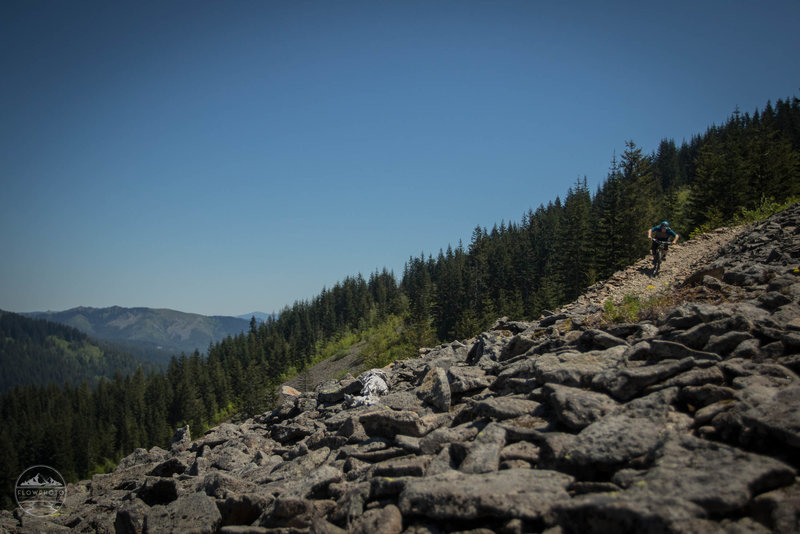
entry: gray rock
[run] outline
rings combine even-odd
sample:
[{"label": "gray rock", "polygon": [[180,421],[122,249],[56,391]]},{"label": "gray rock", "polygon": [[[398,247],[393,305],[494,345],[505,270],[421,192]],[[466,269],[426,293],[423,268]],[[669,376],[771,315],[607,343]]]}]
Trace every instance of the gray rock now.
[{"label": "gray rock", "polygon": [[745,452],[736,448],[685,435],[671,437],[657,452],[657,458],[652,469],[644,476],[640,487],[660,495],[678,495],[701,506],[711,514],[725,514],[744,507],[757,494],[791,484],[794,480],[795,472],[791,467],[774,459]]},{"label": "gray rock", "polygon": [[604,394],[555,384],[546,384],[543,389],[559,422],[572,430],[579,431],[614,410],[618,406],[617,402]]},{"label": "gray rock", "polygon": [[527,520],[539,520],[551,510],[554,504],[570,498],[566,490],[573,480],[570,476],[554,471],[542,470],[515,469],[481,474],[466,474],[453,471],[434,476],[408,482],[399,499],[399,507],[402,513],[423,516],[437,520],[459,519],[464,520],[490,517],[499,518],[519,518]]},{"label": "gray rock", "polygon": [[504,396],[486,399],[475,403],[459,417],[459,421],[465,417],[483,417],[501,420],[515,418],[524,415],[541,413],[542,406],[540,403],[522,398]]},{"label": "gray rock", "polygon": [[143,533],[178,532],[215,533],[220,527],[222,518],[214,500],[203,493],[194,493],[183,497],[165,506],[161,505],[152,506],[150,510],[144,517],[143,528]]},{"label": "gray rock", "polygon": [[779,390],[773,398],[754,407],[743,413],[742,417],[745,423],[751,425],[760,433],[780,442],[794,451],[792,455],[796,455],[800,445],[800,386],[795,386]]},{"label": "gray rock", "polygon": [[424,435],[429,431],[418,414],[412,411],[398,411],[382,408],[362,414],[359,418],[361,424],[369,436],[379,436],[393,438],[398,434],[408,435],[414,437],[420,437]]},{"label": "gray rock", "polygon": [[391,504],[382,508],[369,510],[356,520],[348,529],[349,534],[400,534],[403,530],[403,518],[399,509],[394,505]]},{"label": "gray rock", "polygon": [[373,465],[372,474],[377,477],[407,477],[409,476],[420,477],[425,475],[425,471],[432,458],[429,456],[407,456],[386,460]]},{"label": "gray rock", "polygon": [[439,411],[449,411],[451,402],[451,394],[450,387],[446,371],[438,366],[429,370],[422,382],[416,391],[418,397],[434,407]]},{"label": "gray rock", "polygon": [[540,384],[554,383],[574,387],[589,387],[596,375],[605,372],[614,372],[622,365],[623,357],[628,347],[621,345],[602,351],[576,352],[567,352],[559,354],[547,354],[533,361],[533,368],[537,379]]},{"label": "gray rock", "polygon": [[717,354],[693,349],[681,343],[672,341],[654,339],[650,341],[651,350],[650,355],[652,360],[660,360],[671,359],[676,360],[688,358],[692,358],[696,360],[705,360],[718,361],[722,358]]},{"label": "gray rock", "polygon": [[578,340],[578,346],[584,350],[599,349],[607,349],[613,347],[622,345],[626,346],[629,344],[625,340],[603,331],[594,329],[590,329],[584,331],[580,336]]},{"label": "gray rock", "polygon": [[478,434],[469,449],[469,451],[459,467],[459,470],[465,473],[485,473],[499,470],[501,452],[506,443],[506,430],[495,423],[490,423]]},{"label": "gray rock", "polygon": [[344,398],[346,394],[354,395],[360,392],[363,386],[359,380],[348,375],[343,381],[336,382],[330,381],[325,383],[320,386],[317,392],[317,401],[321,403],[332,403],[341,402]]},{"label": "gray rock", "polygon": [[605,417],[593,423],[580,432],[573,441],[561,454],[557,461],[570,472],[580,473],[583,478],[593,478],[607,476],[617,470],[626,467],[640,467],[649,463],[654,453],[661,445],[665,437],[663,426],[648,418],[615,415]]},{"label": "gray rock", "polygon": [[651,492],[641,492],[634,494],[623,492],[614,494],[597,494],[582,495],[569,500],[556,503],[553,508],[556,522],[565,532],[577,532],[591,534],[621,533],[642,534],[685,534],[698,531],[691,529],[690,522],[706,515],[701,507],[675,496],[658,495]]},{"label": "gray rock", "polygon": [[176,430],[170,443],[169,449],[173,452],[181,452],[189,448],[191,442],[191,438],[189,426],[186,425],[177,429]]},{"label": "gray rock", "polygon": [[144,484],[135,491],[138,498],[149,506],[169,504],[178,498],[178,488],[175,480],[171,478],[147,477]]},{"label": "gray rock", "polygon": [[800,531],[800,498],[800,484],[796,483],[791,486],[762,494],[755,498],[750,506],[754,518],[771,529],[771,531],[780,534],[793,534]]},{"label": "gray rock", "polygon": [[478,422],[468,422],[452,428],[440,428],[433,431],[420,440],[420,449],[425,455],[437,454],[445,444],[466,441],[474,439],[485,425]]},{"label": "gray rock", "polygon": [[639,394],[648,386],[655,384],[692,368],[696,364],[692,358],[685,358],[679,361],[671,361],[653,365],[623,369],[617,372],[607,372],[597,376],[593,382],[593,387],[606,390],[615,398],[623,401],[628,400]]},{"label": "gray rock", "polygon": [[490,387],[495,377],[488,377],[482,369],[474,367],[451,367],[447,372],[450,385],[451,394],[456,394],[463,393],[475,390],[481,390]]}]

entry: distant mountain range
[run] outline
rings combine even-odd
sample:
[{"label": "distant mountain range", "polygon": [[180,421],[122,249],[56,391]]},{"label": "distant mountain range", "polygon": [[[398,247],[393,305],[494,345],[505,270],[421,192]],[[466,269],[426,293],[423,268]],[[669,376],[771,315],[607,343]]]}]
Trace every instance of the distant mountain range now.
[{"label": "distant mountain range", "polygon": [[71,326],[94,338],[108,342],[141,358],[158,363],[166,363],[173,355],[183,352],[188,354],[196,350],[205,353],[210,344],[245,331],[249,328],[250,315],[245,319],[239,317],[217,316],[206,316],[167,309],[139,308],[127,308],[115,306],[106,308],[79,307],[59,312],[32,312],[25,315]]},{"label": "distant mountain range", "polygon": [[141,366],[146,370],[161,367],[141,360],[108,342],[99,341],[71,326],[0,310],[0,393],[19,385],[37,385],[44,386],[51,383],[60,384],[66,383],[77,385],[84,381],[93,386],[101,377],[111,378],[118,372],[124,375],[132,373]]},{"label": "distant mountain range", "polygon": [[269,314],[261,312],[251,312],[253,313],[243,314],[235,317],[249,321],[254,316],[257,322],[262,323],[266,321],[271,318],[276,318],[278,314]]}]

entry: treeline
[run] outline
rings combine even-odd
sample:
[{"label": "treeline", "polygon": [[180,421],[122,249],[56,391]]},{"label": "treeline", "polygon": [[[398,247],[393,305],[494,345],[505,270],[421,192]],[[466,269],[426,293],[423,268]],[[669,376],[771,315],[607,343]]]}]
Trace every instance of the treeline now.
[{"label": "treeline", "polygon": [[126,353],[98,342],[75,328],[38,319],[29,318],[15,313],[0,311],[0,393],[16,385],[29,384],[77,384],[86,379],[93,385],[102,377],[112,377],[116,371],[129,375],[141,364],[137,359]]},{"label": "treeline", "polygon": [[210,346],[206,356],[195,354],[172,359],[166,374],[137,374],[101,381],[95,389],[86,386],[18,388],[3,396],[0,411],[0,477],[6,506],[15,475],[30,464],[42,463],[54,466],[71,479],[87,477],[91,471],[116,460],[138,446],[166,445],[176,426],[190,424],[193,433],[234,414],[249,416],[268,408],[275,387],[285,375],[302,369],[325,342],[400,317],[404,320],[405,342],[416,347],[474,335],[501,315],[528,319],[577,297],[589,285],[643,257],[648,251],[647,228],[666,218],[684,238],[696,227],[725,223],[741,210],[755,208],[767,197],[781,202],[800,192],[800,99],[769,104],[752,115],[736,112],[723,126],[715,126],[679,146],[672,140],[663,140],[653,154],[646,154],[630,140],[623,153],[612,158],[608,176],[593,194],[584,178],[576,181],[566,195],[523,215],[521,222],[501,223],[490,230],[477,226],[469,244],[409,259],[400,280],[387,270],[348,278],[310,300],[297,302],[261,325],[252,320],[249,331]]},{"label": "treeline", "polygon": [[576,182],[564,196],[525,214],[520,223],[503,223],[488,230],[477,226],[468,245],[439,252],[438,256],[411,258],[406,266],[401,287],[408,300],[412,324],[429,327],[432,335],[441,340],[470,337],[500,316],[535,318],[544,310],[554,308],[579,296],[588,286],[647,255],[650,244],[646,237],[648,228],[666,219],[685,240],[695,228],[710,229],[731,222],[742,210],[752,210],[767,202],[783,202],[800,194],[800,101],[796,98],[769,105],[751,115],[736,111],[726,123],[677,146],[673,140],[663,140],[655,152],[647,155],[630,140],[620,157],[613,156],[607,178],[592,195],[585,178]]}]

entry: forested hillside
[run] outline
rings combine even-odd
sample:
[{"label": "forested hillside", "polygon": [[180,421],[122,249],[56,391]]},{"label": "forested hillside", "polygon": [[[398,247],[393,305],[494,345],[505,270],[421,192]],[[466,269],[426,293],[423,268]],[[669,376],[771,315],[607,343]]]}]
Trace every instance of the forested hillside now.
[{"label": "forested hillside", "polygon": [[15,313],[0,311],[0,393],[18,385],[29,384],[46,385],[52,383],[60,385],[66,383],[77,384],[84,381],[94,384],[102,377],[111,377],[117,372],[126,375],[134,372],[141,363],[131,355],[103,345],[74,328],[39,319],[31,319]]},{"label": "forested hillside", "polygon": [[219,341],[229,335],[235,335],[247,330],[248,321],[239,318],[220,316],[207,316],[167,309],[140,308],[126,308],[115,306],[103,308],[80,307],[58,312],[34,312],[27,315],[74,327],[94,338],[108,342],[140,358],[159,365],[166,365],[171,357],[182,352],[190,353],[196,350],[205,350],[210,343]]},{"label": "forested hillside", "polygon": [[[735,113],[726,122],[679,145],[667,139],[650,155],[630,140],[622,154],[612,157],[608,177],[596,191],[590,191],[584,178],[573,184],[563,196],[524,214],[519,222],[502,222],[490,230],[477,226],[470,242],[409,260],[400,279],[387,270],[348,278],[309,301],[300,301],[260,325],[252,320],[249,331],[211,346],[205,358],[198,353],[173,359],[166,374],[137,374],[100,382],[99,387],[18,387],[4,395],[0,407],[0,481],[7,490],[20,470],[36,462],[55,466],[68,478],[84,477],[99,465],[117,460],[137,446],[164,445],[176,426],[188,423],[195,434],[204,427],[232,414],[251,415],[268,408],[273,389],[285,376],[305,367],[324,346],[344,335],[401,319],[404,326],[384,349],[393,356],[444,340],[474,336],[502,314],[524,320],[575,298],[590,284],[643,257],[648,251],[647,228],[666,218],[685,239],[695,229],[729,223],[746,212],[757,212],[800,194],[800,100],[794,97],[750,114]],[[54,436],[71,436],[65,443]]]}]

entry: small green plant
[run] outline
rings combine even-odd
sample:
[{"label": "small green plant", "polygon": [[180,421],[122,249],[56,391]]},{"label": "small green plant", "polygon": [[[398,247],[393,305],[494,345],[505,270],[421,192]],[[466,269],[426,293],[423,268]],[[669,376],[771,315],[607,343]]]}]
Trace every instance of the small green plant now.
[{"label": "small green plant", "polygon": [[611,323],[628,322],[634,322],[638,320],[639,313],[641,306],[641,301],[638,296],[631,294],[627,294],[618,306],[611,299],[604,301],[604,310],[603,317],[604,321]]},{"label": "small green plant", "polygon": [[604,311],[602,316],[602,320],[607,323],[626,323],[636,322],[647,319],[652,319],[658,316],[659,312],[674,303],[668,295],[655,295],[643,301],[639,296],[632,294],[626,294],[621,303],[616,304],[609,299],[604,302]]}]

